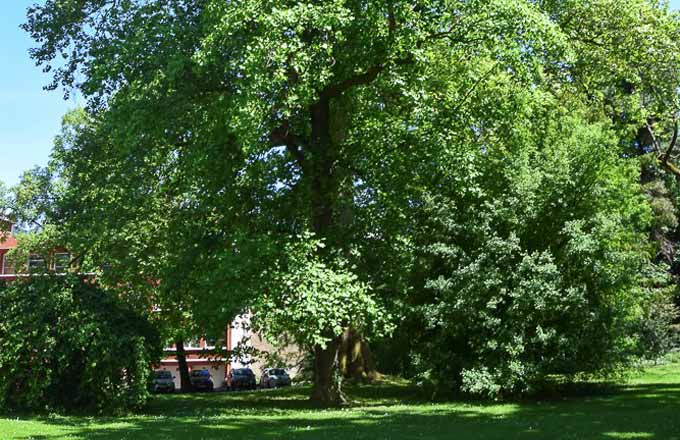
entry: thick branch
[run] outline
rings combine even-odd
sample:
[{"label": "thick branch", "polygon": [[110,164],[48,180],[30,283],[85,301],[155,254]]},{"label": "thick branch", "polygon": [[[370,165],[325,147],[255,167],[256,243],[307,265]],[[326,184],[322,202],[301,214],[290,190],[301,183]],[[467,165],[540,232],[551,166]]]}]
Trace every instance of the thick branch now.
[{"label": "thick branch", "polygon": [[282,145],[286,147],[287,151],[292,155],[301,167],[303,167],[305,163],[305,156],[302,147],[304,143],[301,139],[290,131],[290,125],[289,121],[284,121],[278,128],[272,131],[270,141],[276,146]]},{"label": "thick branch", "polygon": [[343,92],[356,86],[369,84],[375,80],[380,73],[384,71],[389,64],[398,65],[405,65],[411,63],[413,60],[413,55],[406,56],[407,57],[389,62],[381,63],[370,67],[364,72],[327,87],[320,93],[320,98],[330,98],[340,96]]},{"label": "thick branch", "polygon": [[674,175],[676,178],[680,178],[680,170],[677,166],[670,162],[660,162],[661,166],[667,171]]},{"label": "thick branch", "polygon": [[654,132],[649,122],[646,122],[646,126],[648,133],[649,133],[652,140],[652,144],[657,154],[661,154],[661,148],[659,142],[656,137]]},{"label": "thick branch", "polygon": [[662,163],[668,162],[677,142],[678,134],[678,124],[675,120],[674,126],[673,135],[668,147],[662,154],[661,147],[660,143],[653,130],[650,124],[647,121],[646,126],[647,130],[652,140],[652,143],[655,150],[657,152],[658,158]]},{"label": "thick branch", "polygon": [[301,149],[300,146],[293,144],[286,144],[286,148],[289,153],[293,156],[300,166],[300,167],[304,167],[305,161],[305,157],[304,153]]},{"label": "thick branch", "polygon": [[677,141],[678,135],[678,123],[676,120],[674,124],[674,129],[672,139],[666,151],[663,156],[663,161],[668,161],[675,147]]},{"label": "thick branch", "polygon": [[355,86],[369,84],[376,78],[378,74],[384,70],[384,64],[379,64],[369,68],[366,72],[357,75],[335,84],[333,84],[327,87],[320,93],[320,97],[323,98],[337,97],[345,91]]},{"label": "thick branch", "polygon": [[678,130],[679,130],[677,121],[675,121],[673,136],[670,143],[665,152],[661,153],[661,146],[650,124],[646,122],[646,127],[652,139],[652,143],[654,148],[657,153],[657,158],[661,166],[668,172],[680,179],[680,169],[676,165],[669,161],[672,153],[676,145],[678,137]]}]

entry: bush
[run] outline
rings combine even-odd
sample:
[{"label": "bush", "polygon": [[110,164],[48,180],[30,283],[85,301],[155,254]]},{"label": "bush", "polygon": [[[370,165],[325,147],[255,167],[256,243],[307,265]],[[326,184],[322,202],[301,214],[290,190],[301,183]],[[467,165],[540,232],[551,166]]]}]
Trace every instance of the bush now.
[{"label": "bush", "polygon": [[640,338],[640,348],[641,356],[648,359],[657,359],[674,349],[680,347],[678,339],[677,326],[673,326],[673,322],[678,318],[678,310],[671,295],[664,289],[658,289],[657,291],[653,291],[648,300],[646,311],[645,319],[641,321],[639,330]]},{"label": "bush", "polygon": [[[564,119],[559,127],[550,126],[535,146],[520,139],[514,142],[512,132],[465,161],[461,151],[452,150],[453,158],[442,174],[441,190],[423,199],[422,232],[419,243],[424,263],[425,288],[414,294],[412,312],[420,317],[414,332],[414,371],[431,371],[444,387],[486,397],[530,393],[551,376],[577,377],[613,375],[634,362],[640,346],[640,332],[648,295],[646,272],[651,256],[647,235],[652,213],[639,187],[639,165],[619,158],[608,130],[576,119]],[[655,326],[646,332],[653,340],[661,327]],[[466,163],[472,171],[461,171],[460,163]]]},{"label": "bush", "polygon": [[147,319],[126,306],[111,292],[101,289],[93,283],[73,276],[66,277],[46,276],[17,281],[0,289],[0,407],[11,409],[43,410],[47,409],[122,410],[143,404],[148,396],[147,383],[150,372],[150,363],[160,357],[160,338]]}]

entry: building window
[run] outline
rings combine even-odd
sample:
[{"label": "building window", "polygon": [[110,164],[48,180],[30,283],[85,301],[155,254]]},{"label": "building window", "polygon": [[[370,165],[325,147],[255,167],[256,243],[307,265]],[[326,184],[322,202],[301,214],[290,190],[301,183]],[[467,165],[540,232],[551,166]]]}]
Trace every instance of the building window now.
[{"label": "building window", "polygon": [[0,268],[1,273],[7,275],[14,274],[14,270],[13,266],[10,261],[7,260],[7,258],[6,254],[4,254],[0,256],[1,263]]},{"label": "building window", "polygon": [[199,349],[201,348],[200,344],[201,338],[197,337],[195,337],[190,339],[185,342],[185,349]]},{"label": "building window", "polygon": [[63,273],[67,271],[70,265],[70,253],[56,253],[54,256],[54,271],[58,273]]},{"label": "building window", "polygon": [[205,341],[205,348],[208,349],[221,348],[225,347],[225,343],[224,339],[210,338],[206,338]]},{"label": "building window", "polygon": [[33,254],[29,256],[28,264],[28,268],[29,272],[35,272],[46,271],[47,268],[45,260],[41,255]]}]

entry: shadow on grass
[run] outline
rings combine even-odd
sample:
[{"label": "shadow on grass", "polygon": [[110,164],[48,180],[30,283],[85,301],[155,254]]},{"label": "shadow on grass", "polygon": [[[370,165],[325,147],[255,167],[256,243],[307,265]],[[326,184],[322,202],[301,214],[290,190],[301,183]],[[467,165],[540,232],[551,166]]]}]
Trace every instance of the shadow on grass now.
[{"label": "shadow on grass", "polygon": [[360,406],[338,410],[317,410],[307,401],[308,389],[303,388],[247,393],[174,395],[157,397],[142,414],[124,418],[45,417],[32,419],[61,429],[59,433],[25,435],[19,439],[49,440],[82,439],[106,440],[121,439],[313,439],[323,438],[342,439],[521,439],[647,439],[680,440],[680,383],[658,383],[611,387],[591,395],[569,395],[564,398],[499,404],[462,402],[424,403],[414,387],[391,385],[373,387],[353,386],[349,390]]}]

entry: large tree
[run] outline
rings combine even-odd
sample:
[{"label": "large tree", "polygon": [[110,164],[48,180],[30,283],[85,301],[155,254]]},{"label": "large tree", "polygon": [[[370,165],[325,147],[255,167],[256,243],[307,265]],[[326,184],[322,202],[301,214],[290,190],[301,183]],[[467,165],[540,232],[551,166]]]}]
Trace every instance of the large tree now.
[{"label": "large tree", "polygon": [[[557,98],[567,114],[573,102],[590,104],[589,119],[611,118],[624,131],[643,122],[649,113],[639,103],[643,95],[657,110],[675,96],[678,69],[665,61],[675,61],[677,22],[653,1],[639,0],[629,2],[527,1],[280,1],[166,0],[160,1],[51,0],[30,9],[25,27],[40,45],[31,53],[36,61],[55,73],[50,88],[77,89],[87,100],[93,131],[77,136],[55,155],[70,185],[64,216],[81,241],[124,250],[118,261],[139,276],[163,280],[170,290],[199,285],[193,304],[198,319],[215,322],[249,306],[264,325],[292,334],[300,343],[311,345],[315,356],[315,399],[325,404],[344,401],[335,373],[343,334],[349,327],[363,333],[383,326],[409,289],[408,275],[389,269],[409,264],[410,209],[422,203],[420,186],[439,184],[429,178],[444,155],[461,145],[454,140],[466,133],[472,147],[485,152],[484,129],[467,117],[471,102],[479,103],[485,113],[500,121],[513,116],[512,109],[495,105],[491,84],[502,80],[518,88],[540,89]],[[446,113],[451,130],[436,132],[429,115]],[[136,228],[138,243],[124,243]],[[639,32],[645,32],[645,44],[636,45]],[[669,56],[658,50],[665,45],[672,48]]]}]

